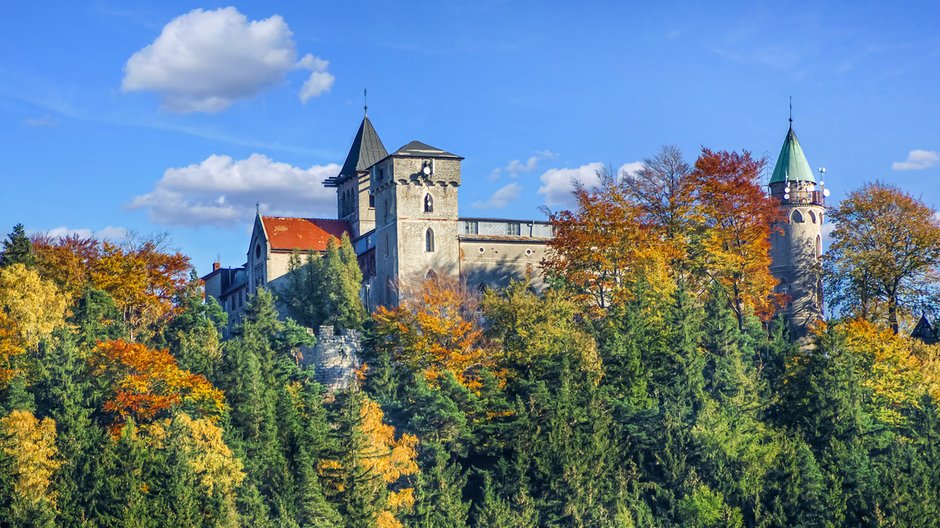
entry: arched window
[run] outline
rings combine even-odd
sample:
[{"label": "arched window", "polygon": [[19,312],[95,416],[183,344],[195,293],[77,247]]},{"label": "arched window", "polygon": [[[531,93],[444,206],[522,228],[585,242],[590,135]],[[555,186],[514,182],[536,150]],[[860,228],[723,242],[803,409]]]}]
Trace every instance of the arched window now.
[{"label": "arched window", "polygon": [[424,211],[425,213],[429,213],[433,212],[433,200],[432,196],[428,193],[425,197],[424,202]]},{"label": "arched window", "polygon": [[436,272],[432,269],[427,272],[426,276],[426,280],[436,280],[437,276]]},{"label": "arched window", "polygon": [[816,251],[815,253],[817,259],[821,259],[821,236],[817,234],[815,247]]},{"label": "arched window", "polygon": [[426,232],[426,252],[434,252],[435,248],[434,233],[432,229],[428,228]]},{"label": "arched window", "polygon": [[802,215],[799,210],[794,210],[791,220],[794,223],[803,223],[804,219]]},{"label": "arched window", "polygon": [[811,210],[810,209],[809,214],[811,223],[813,223],[815,224],[817,219],[815,213]]}]

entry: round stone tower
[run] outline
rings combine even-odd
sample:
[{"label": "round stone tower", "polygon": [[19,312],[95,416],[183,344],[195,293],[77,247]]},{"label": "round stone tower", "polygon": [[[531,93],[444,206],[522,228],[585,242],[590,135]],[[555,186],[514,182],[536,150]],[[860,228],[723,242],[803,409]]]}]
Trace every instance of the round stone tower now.
[{"label": "round stone tower", "polygon": [[780,281],[776,291],[788,295],[788,301],[782,311],[794,338],[798,339],[804,336],[810,324],[822,317],[823,311],[820,265],[822,242],[822,229],[825,213],[825,192],[821,180],[818,184],[793,129],[791,118],[790,126],[778,158],[769,184],[771,196],[776,199],[785,215],[785,219],[771,237],[772,274]]}]

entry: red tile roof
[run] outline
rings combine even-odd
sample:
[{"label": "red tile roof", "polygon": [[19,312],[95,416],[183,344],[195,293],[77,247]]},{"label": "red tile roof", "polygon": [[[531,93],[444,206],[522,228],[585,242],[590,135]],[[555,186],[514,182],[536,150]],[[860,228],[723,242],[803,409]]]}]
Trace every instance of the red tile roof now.
[{"label": "red tile roof", "polygon": [[274,250],[325,251],[329,240],[333,238],[339,239],[344,233],[349,234],[350,230],[348,224],[342,220],[262,216],[261,218],[270,246]]}]

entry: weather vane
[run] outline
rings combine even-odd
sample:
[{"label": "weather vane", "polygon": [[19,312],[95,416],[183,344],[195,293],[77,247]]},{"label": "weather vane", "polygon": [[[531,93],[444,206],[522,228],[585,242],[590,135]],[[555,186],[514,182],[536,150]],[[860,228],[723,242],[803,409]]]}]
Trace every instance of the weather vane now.
[{"label": "weather vane", "polygon": [[364,101],[364,116],[367,116],[368,107],[367,100],[367,89],[363,89]]}]

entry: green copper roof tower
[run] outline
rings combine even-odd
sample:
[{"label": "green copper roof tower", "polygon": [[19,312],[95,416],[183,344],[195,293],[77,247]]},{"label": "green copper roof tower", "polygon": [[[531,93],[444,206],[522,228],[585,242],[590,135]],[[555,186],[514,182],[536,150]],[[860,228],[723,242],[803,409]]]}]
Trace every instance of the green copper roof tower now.
[{"label": "green copper roof tower", "polygon": [[790,120],[790,126],[775,166],[770,182],[770,184],[789,182],[796,182],[803,181],[815,183],[814,175],[801,146],[792,127],[792,117]]}]

